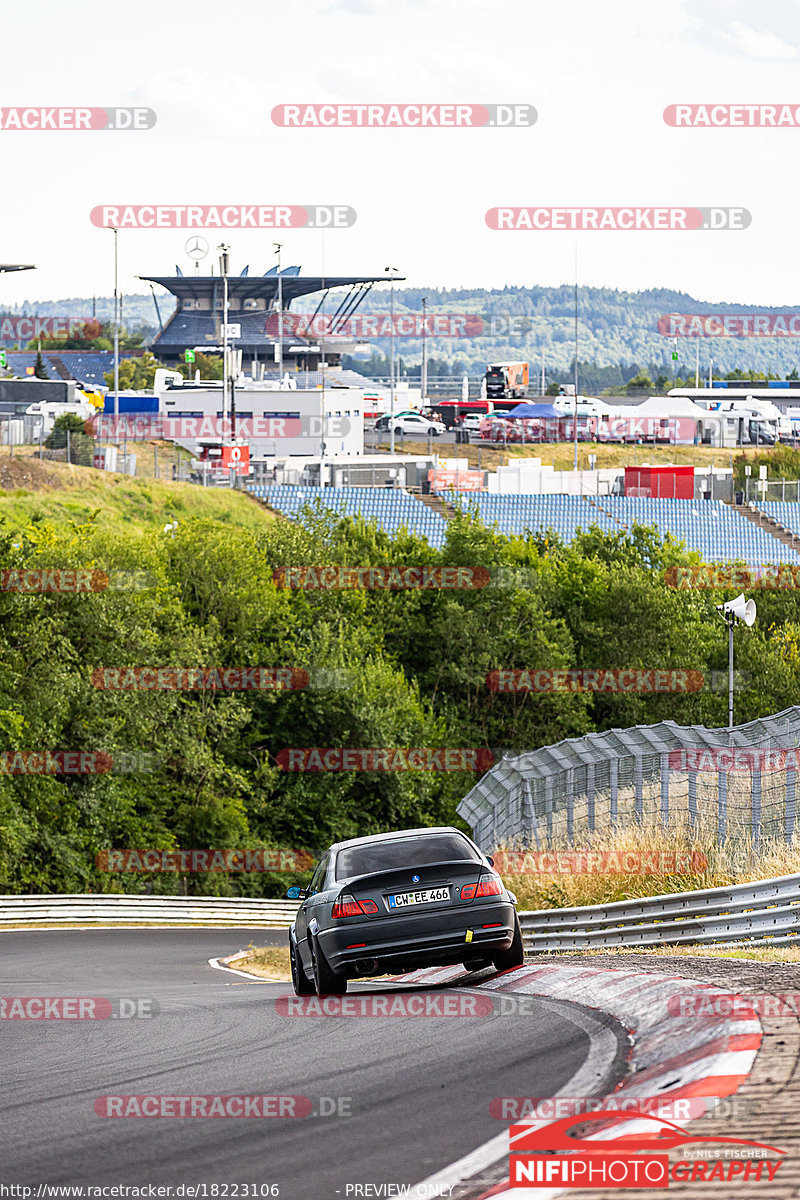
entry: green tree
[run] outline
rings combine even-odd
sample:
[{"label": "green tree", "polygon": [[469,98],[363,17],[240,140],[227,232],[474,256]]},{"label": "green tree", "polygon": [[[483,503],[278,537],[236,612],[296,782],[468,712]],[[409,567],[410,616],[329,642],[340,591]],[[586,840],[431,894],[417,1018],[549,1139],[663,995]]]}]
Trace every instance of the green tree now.
[{"label": "green tree", "polygon": [[645,370],[641,370],[629,380],[625,386],[626,393],[631,394],[641,394],[645,392],[652,392],[654,385],[652,380]]},{"label": "green tree", "polygon": [[111,350],[113,343],[107,337],[103,337],[103,327],[99,321],[89,320],[83,324],[81,332],[69,337],[40,337],[32,339],[25,348],[30,351],[39,348],[46,351],[71,350],[83,350],[95,352]]},{"label": "green tree", "polygon": [[[140,356],[121,359],[119,365],[119,387],[121,391],[136,390],[153,390],[155,371],[165,365],[157,360],[150,351],[146,351]],[[104,379],[109,389],[114,389],[114,369],[104,373]]]},{"label": "green tree", "polygon": [[56,418],[53,429],[45,443],[48,448],[58,450],[67,448],[69,443],[70,462],[77,465],[91,466],[93,461],[94,435],[86,430],[91,428],[78,414],[67,413]]},{"label": "green tree", "polygon": [[194,380],[196,371],[199,371],[201,379],[206,380],[222,379],[223,369],[222,355],[207,355],[198,350],[195,358],[195,362],[190,364],[184,363],[178,363],[175,369],[181,373],[185,378]]},{"label": "green tree", "polygon": [[38,351],[34,367],[34,376],[38,379],[45,380],[49,378],[48,373],[42,358],[41,351]]}]

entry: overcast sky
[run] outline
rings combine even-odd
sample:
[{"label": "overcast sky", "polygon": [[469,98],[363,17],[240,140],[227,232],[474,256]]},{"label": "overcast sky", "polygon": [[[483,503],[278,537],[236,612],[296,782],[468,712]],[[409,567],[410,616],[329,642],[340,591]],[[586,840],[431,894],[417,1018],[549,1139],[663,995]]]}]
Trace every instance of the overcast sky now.
[{"label": "overcast sky", "polygon": [[[572,281],[577,246],[580,283],[631,289],[668,286],[704,299],[779,305],[798,303],[796,251],[800,202],[800,128],[675,129],[666,125],[662,110],[672,103],[800,103],[800,2],[764,0],[758,6],[735,0],[558,0],[308,0],[301,6],[268,0],[108,3],[82,13],[60,0],[37,0],[36,5],[3,7],[3,106],[150,106],[158,115],[154,129],[140,132],[2,130],[0,262],[36,262],[36,273],[0,276],[0,303],[111,293],[112,234],[92,226],[89,213],[97,204],[348,204],[358,217],[348,230],[286,230],[283,262],[301,264],[305,273],[380,273],[390,264],[419,286],[553,285]],[[270,113],[277,103],[368,102],[529,103],[539,112],[533,128],[288,130],[273,126]],[[744,206],[753,216],[749,229],[736,231],[648,232],[493,231],[484,223],[487,209],[505,205]],[[134,229],[120,233],[121,287],[126,292],[147,290],[134,276],[192,269],[184,250],[188,231]],[[208,231],[209,243],[230,242],[233,268],[262,272],[274,264],[271,231]]]}]

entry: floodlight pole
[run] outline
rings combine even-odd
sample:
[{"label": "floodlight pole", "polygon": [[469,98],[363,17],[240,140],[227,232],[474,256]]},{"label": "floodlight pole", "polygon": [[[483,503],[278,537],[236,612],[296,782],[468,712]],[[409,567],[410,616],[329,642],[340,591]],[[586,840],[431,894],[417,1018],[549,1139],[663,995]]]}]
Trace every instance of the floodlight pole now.
[{"label": "floodlight pole", "polygon": [[427,354],[426,331],[426,319],[427,297],[421,299],[423,317],[422,334],[422,352],[421,375],[421,404],[424,409],[427,392]]},{"label": "floodlight pole", "polygon": [[278,367],[279,379],[282,380],[283,372],[283,353],[282,336],[283,332],[282,317],[282,288],[281,265],[281,254],[282,244],[277,243],[273,243],[278,259]]},{"label": "floodlight pole", "polygon": [[728,717],[728,726],[730,730],[734,727],[734,683],[733,650],[733,619],[729,623],[729,674]]},{"label": "floodlight pole", "polygon": [[578,356],[578,335],[579,331],[578,322],[578,252],[576,244],[575,251],[575,277],[574,300],[574,330],[575,352],[574,375],[574,426],[573,430],[574,438],[574,459],[573,468],[576,472],[578,468],[578,393],[579,379]]},{"label": "floodlight pole", "polygon": [[119,412],[119,307],[118,284],[118,230],[115,226],[113,230],[114,238],[114,437],[117,436]]},{"label": "floodlight pole", "polygon": [[229,246],[221,243],[218,248],[220,255],[219,262],[220,270],[223,280],[223,313],[222,317],[223,349],[222,427],[224,432],[224,423],[227,415],[228,397],[228,377],[229,373],[228,360],[228,255]]},{"label": "floodlight pole", "polygon": [[394,279],[397,272],[397,267],[386,267],[385,272],[392,272],[391,278],[390,301],[391,346],[390,367],[390,452],[393,456],[395,452],[395,434],[394,419],[395,397],[395,341],[394,318]]}]

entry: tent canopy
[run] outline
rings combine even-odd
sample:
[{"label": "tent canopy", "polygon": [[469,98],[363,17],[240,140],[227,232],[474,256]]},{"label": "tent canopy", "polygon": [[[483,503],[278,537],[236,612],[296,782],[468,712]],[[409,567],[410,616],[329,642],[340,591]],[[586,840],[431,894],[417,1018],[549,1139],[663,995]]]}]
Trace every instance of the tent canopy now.
[{"label": "tent canopy", "polygon": [[565,415],[551,404],[537,404],[522,402],[513,409],[506,413],[494,414],[501,416],[512,418],[563,419]]},{"label": "tent canopy", "polygon": [[652,396],[638,405],[626,406],[621,410],[625,416],[638,417],[644,416],[651,417],[688,417],[696,420],[708,417],[708,412],[696,404],[688,397],[665,396],[667,397]]}]

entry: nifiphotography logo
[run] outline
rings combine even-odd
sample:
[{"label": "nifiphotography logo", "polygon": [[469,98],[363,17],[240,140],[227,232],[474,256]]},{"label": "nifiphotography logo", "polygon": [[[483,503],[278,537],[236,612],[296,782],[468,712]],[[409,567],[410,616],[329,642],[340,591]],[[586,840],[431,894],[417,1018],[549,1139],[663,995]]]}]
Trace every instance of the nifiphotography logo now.
[{"label": "nifiphotography logo", "polygon": [[[782,1149],[755,1141],[717,1136],[694,1136],[662,1117],[642,1113],[632,1122],[630,1114],[617,1110],[604,1110],[589,1114],[575,1114],[533,1129],[530,1124],[510,1125],[510,1183],[517,1187],[546,1188],[667,1188],[673,1182],[748,1184],[773,1181],[784,1160],[773,1161],[769,1156],[786,1154]],[[570,1129],[596,1122],[601,1123],[606,1138],[572,1138]],[[638,1131],[614,1137],[611,1128],[622,1121],[636,1125]],[[686,1146],[698,1147],[684,1152],[684,1157],[671,1163],[667,1151]],[[651,1129],[642,1124],[651,1121]]]}]

